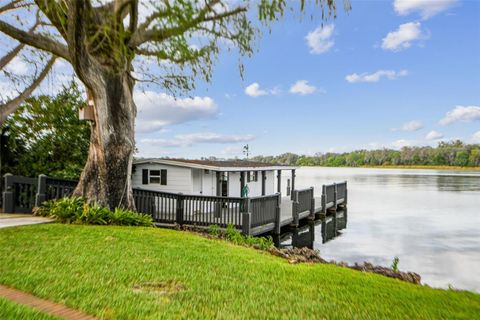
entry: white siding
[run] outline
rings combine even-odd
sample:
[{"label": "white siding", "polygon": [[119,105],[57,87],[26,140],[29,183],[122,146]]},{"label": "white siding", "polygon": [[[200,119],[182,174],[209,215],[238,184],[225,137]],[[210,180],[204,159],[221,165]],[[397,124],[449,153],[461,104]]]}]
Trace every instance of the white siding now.
[{"label": "white siding", "polygon": [[232,197],[240,197],[240,173],[238,172],[229,172],[228,175],[228,195]]},{"label": "white siding", "polygon": [[275,180],[276,174],[275,176],[275,171],[271,170],[266,172],[266,176],[265,187],[266,195],[270,195],[276,193],[275,184]]},{"label": "white siding", "polygon": [[193,194],[199,195],[202,194],[202,174],[203,170],[201,169],[191,169],[192,173],[193,190]]},{"label": "white siding", "polygon": [[[132,174],[132,184],[134,188],[140,188],[160,191],[191,194],[193,191],[192,174],[190,168],[186,168],[174,166],[159,164],[153,164],[139,164],[135,166],[135,173]],[[158,170],[167,169],[167,185],[153,184],[142,184],[142,169]]]},{"label": "white siding", "polygon": [[202,194],[204,195],[211,196],[215,196],[216,194],[216,172],[212,171],[210,171],[202,170]]}]

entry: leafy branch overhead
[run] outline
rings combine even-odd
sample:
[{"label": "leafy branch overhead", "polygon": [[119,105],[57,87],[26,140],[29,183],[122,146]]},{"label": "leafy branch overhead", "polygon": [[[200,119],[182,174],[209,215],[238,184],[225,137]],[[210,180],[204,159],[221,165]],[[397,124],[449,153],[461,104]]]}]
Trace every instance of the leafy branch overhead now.
[{"label": "leafy branch overhead", "polygon": [[[195,87],[194,79],[199,76],[207,81],[211,80],[212,66],[222,47],[227,49],[236,48],[242,56],[250,56],[253,52],[254,40],[259,33],[260,25],[279,19],[290,6],[297,6],[303,11],[307,1],[292,2],[285,0],[232,1],[212,0],[193,1],[183,0],[113,0],[108,2],[97,0],[75,0],[53,1],[48,0],[18,1],[9,2],[0,9],[0,32],[20,42],[22,46],[29,46],[47,52],[70,62],[76,71],[81,69],[79,65],[86,62],[79,57],[91,56],[90,62],[122,72],[128,69],[134,80],[157,82],[170,91],[187,91]],[[40,20],[34,24],[42,26],[41,30],[25,30],[15,22],[24,20],[35,11]],[[336,9],[334,0],[317,0],[311,2],[321,7],[322,17],[334,15]],[[153,59],[160,65],[159,72],[154,72],[146,62]],[[131,67],[131,62],[135,62],[136,72]],[[254,24],[258,20],[261,24]]]}]

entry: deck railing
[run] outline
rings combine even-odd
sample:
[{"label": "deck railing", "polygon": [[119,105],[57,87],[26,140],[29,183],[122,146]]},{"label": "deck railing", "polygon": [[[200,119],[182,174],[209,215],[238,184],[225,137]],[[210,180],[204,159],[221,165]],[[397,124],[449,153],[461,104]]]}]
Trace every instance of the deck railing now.
[{"label": "deck railing", "polygon": [[293,200],[292,206],[292,210],[293,224],[298,226],[299,221],[302,217],[314,214],[315,207],[314,192],[314,187],[298,190],[293,190],[292,195],[293,193],[292,202]]},{"label": "deck railing", "polygon": [[251,227],[253,228],[276,222],[276,216],[278,212],[280,204],[281,198],[280,192],[276,194],[267,196],[262,196],[251,198],[249,200],[249,211],[251,214]]},{"label": "deck railing", "polygon": [[245,207],[246,198],[224,197],[180,194],[140,189],[134,189],[133,192],[136,208],[138,212],[151,214],[155,222],[164,223],[170,223],[185,224],[197,226],[207,226],[215,224],[224,227],[231,224],[240,229],[242,225],[242,212]]},{"label": "deck railing", "polygon": [[19,213],[26,213],[31,211],[35,204],[35,200],[37,191],[37,186],[38,180],[35,178],[31,178],[8,174],[4,175],[5,181],[3,196],[3,211],[6,213],[18,212]]},{"label": "deck railing", "polygon": [[36,206],[39,206],[45,201],[67,197],[71,196],[77,185],[79,181],[49,177],[41,174],[38,178],[38,190],[36,202]]},{"label": "deck railing", "polygon": [[242,228],[242,212],[245,207],[246,198],[232,197],[204,196],[202,195],[182,195],[183,207],[181,208],[183,212],[183,223],[185,224],[201,226],[208,226],[214,224],[224,228],[231,224],[237,228]]},{"label": "deck railing", "polygon": [[347,202],[347,183],[345,180],[344,182],[338,183],[336,184],[337,188],[337,197],[336,195],[337,201],[343,199],[343,203],[346,204]]}]

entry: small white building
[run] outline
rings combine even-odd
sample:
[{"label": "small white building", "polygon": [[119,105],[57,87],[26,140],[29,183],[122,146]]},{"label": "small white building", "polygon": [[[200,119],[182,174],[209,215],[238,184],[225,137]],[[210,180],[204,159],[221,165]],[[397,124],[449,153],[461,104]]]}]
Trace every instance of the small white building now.
[{"label": "small white building", "polygon": [[[140,159],[133,162],[132,182],[133,188],[197,195],[233,197],[247,196],[251,197],[274,194],[281,191],[281,170],[292,170],[292,190],[295,186],[295,167],[280,165],[275,165],[258,162],[246,161],[221,161],[174,159]],[[248,190],[248,195],[242,194],[242,190]]]}]

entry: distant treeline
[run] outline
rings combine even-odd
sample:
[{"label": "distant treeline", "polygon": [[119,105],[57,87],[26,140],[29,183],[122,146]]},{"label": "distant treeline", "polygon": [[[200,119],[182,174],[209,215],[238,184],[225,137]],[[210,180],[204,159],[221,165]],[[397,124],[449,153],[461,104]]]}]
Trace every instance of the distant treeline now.
[{"label": "distant treeline", "polygon": [[361,150],[343,153],[318,153],[313,156],[299,155],[292,153],[286,153],[276,156],[257,156],[250,159],[259,162],[304,166],[358,167],[363,166],[386,166],[390,165],[395,166],[419,166],[423,165],[440,166],[454,166],[471,167],[480,166],[480,144],[466,144],[458,140],[449,142],[440,142],[437,147],[404,147],[400,150],[387,149],[375,150]]}]

